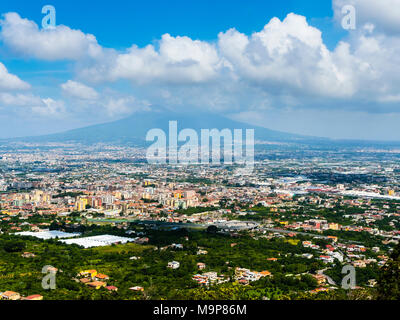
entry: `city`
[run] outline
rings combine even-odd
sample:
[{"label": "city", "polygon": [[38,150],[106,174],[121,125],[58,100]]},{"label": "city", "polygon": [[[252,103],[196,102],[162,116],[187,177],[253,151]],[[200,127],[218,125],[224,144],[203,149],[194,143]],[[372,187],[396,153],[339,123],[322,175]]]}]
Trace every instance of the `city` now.
[{"label": "city", "polygon": [[1,0],[0,5],[0,314],[23,318],[36,315],[84,317],[84,312],[91,318],[124,316],[147,319],[181,318],[256,319],[276,315],[286,317],[334,315],[359,318],[399,307],[400,293],[400,0],[248,0],[170,0],[96,0],[50,0]]},{"label": "city", "polygon": [[[145,149],[111,146],[93,146],[87,149],[80,145],[49,144],[44,146],[18,143],[2,148],[0,159],[1,210],[0,225],[3,246],[0,287],[2,299],[59,299],[61,294],[68,299],[323,299],[329,296],[372,299],[377,295],[380,271],[385,265],[400,239],[400,151],[367,149],[350,151],[358,154],[357,161],[347,160],[348,148],[331,152],[302,149],[303,157],[289,150],[282,150],[278,159],[270,160],[268,150],[257,154],[253,172],[249,173],[239,165],[156,165],[145,162]],[[57,279],[57,290],[46,290],[41,287],[42,269],[48,263],[54,268]],[[356,276],[352,294],[343,289],[343,266],[353,266]]]}]

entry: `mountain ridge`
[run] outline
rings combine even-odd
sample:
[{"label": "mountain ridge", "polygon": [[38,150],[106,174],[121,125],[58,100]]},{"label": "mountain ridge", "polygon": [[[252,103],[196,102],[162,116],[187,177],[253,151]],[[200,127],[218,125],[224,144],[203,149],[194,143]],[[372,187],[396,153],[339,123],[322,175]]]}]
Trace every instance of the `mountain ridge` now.
[{"label": "mountain ridge", "polygon": [[142,111],[122,119],[65,131],[58,133],[37,136],[2,139],[2,142],[54,143],[67,143],[65,142],[88,144],[88,145],[101,143],[134,146],[145,146],[151,144],[145,141],[146,135],[149,130],[158,128],[163,130],[168,136],[169,125],[169,121],[178,121],[178,132],[184,129],[194,129],[199,135],[201,129],[229,129],[233,131],[235,129],[255,129],[255,141],[301,144],[312,145],[344,147],[400,147],[400,141],[375,141],[344,139],[334,139],[302,135],[278,131],[259,126],[249,124],[235,120],[213,113],[202,113],[192,114],[187,112],[181,113],[170,111],[163,109],[157,109],[154,111]]},{"label": "mountain ridge", "polygon": [[236,121],[220,115],[209,113],[203,113],[194,115],[162,111],[164,112],[142,112],[136,113],[126,118],[109,122],[89,126],[70,130],[58,133],[38,136],[6,139],[8,141],[39,142],[74,142],[87,144],[104,143],[139,144],[145,144],[146,135],[149,130],[157,128],[163,130],[168,134],[169,125],[169,121],[178,121],[178,131],[189,128],[198,132],[202,129],[216,129],[220,130],[225,129],[255,129],[255,141],[262,141],[285,142],[291,141],[318,140],[325,138],[308,137],[300,135],[277,131]]}]

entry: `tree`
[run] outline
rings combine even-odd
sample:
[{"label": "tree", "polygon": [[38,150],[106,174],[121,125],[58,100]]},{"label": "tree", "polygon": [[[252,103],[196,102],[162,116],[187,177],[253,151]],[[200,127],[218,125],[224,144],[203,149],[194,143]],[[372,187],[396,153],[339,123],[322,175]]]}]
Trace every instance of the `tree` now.
[{"label": "tree", "polygon": [[24,242],[20,241],[15,241],[9,240],[11,241],[6,241],[3,245],[3,249],[7,252],[11,253],[14,252],[19,252],[26,248]]},{"label": "tree", "polygon": [[218,227],[217,227],[213,225],[209,226],[207,229],[207,233],[215,234],[218,230]]},{"label": "tree", "polygon": [[382,269],[379,277],[378,278],[378,299],[383,300],[400,300],[400,244],[394,250],[390,258]]}]

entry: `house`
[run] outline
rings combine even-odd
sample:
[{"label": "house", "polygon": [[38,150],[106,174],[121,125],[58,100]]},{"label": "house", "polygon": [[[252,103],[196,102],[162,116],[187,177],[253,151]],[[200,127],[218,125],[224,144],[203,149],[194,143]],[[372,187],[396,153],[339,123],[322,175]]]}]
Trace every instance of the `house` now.
[{"label": "house", "polygon": [[84,284],[86,284],[92,281],[90,280],[92,279],[86,278],[81,278],[79,281]]},{"label": "house", "polygon": [[144,291],[144,288],[139,286],[137,286],[129,288],[130,290],[137,291],[142,291],[140,292]]},{"label": "house", "polygon": [[28,252],[24,252],[21,256],[24,258],[31,258],[35,257],[35,254]]},{"label": "house", "polygon": [[197,281],[199,284],[204,285],[208,285],[208,280],[206,276],[197,274],[192,277],[192,280]]},{"label": "house", "polygon": [[203,276],[207,277],[208,281],[213,282],[218,279],[218,275],[217,272],[211,272],[213,271],[205,273],[204,272]]},{"label": "house", "polygon": [[199,262],[198,264],[197,262],[197,266],[199,270],[204,270],[206,267],[205,263],[203,263]]},{"label": "house", "polygon": [[235,271],[235,276],[239,283],[243,283],[239,280],[243,280],[243,279],[247,281],[247,283],[251,281],[257,281],[263,277],[270,276],[271,276],[271,273],[268,271],[264,271],[260,272],[252,271],[248,269],[242,268],[236,268]]},{"label": "house", "polygon": [[97,273],[95,277],[94,278],[96,281],[100,281],[109,280],[109,276],[105,275],[106,274]]},{"label": "house", "polygon": [[114,291],[114,292],[118,291],[118,288],[114,286],[106,286],[105,288],[109,291]]},{"label": "house", "polygon": [[37,301],[43,300],[43,296],[38,294],[34,295],[31,295],[21,299],[22,300]]},{"label": "house", "polygon": [[91,282],[88,282],[87,284],[88,286],[96,289],[97,290],[101,288],[101,287],[105,287],[106,285],[106,283],[101,281],[95,281]]},{"label": "house", "polygon": [[366,262],[362,260],[356,260],[358,261],[353,261],[353,263],[352,263],[354,267],[363,268],[367,267],[366,266]]},{"label": "house", "polygon": [[168,263],[167,267],[173,269],[178,269],[180,267],[180,263],[176,261],[171,261],[173,262],[168,262]]},{"label": "house", "polygon": [[86,271],[82,271],[77,275],[80,276],[85,276],[83,277],[91,276],[89,277],[93,278],[97,275],[97,271],[95,270],[84,270]]},{"label": "house", "polygon": [[330,256],[325,256],[321,255],[320,258],[324,263],[332,263],[334,262],[334,258]]},{"label": "house", "polygon": [[312,242],[308,241],[304,241],[302,242],[303,246],[307,248],[307,247],[311,247],[312,246]]},{"label": "house", "polygon": [[21,298],[20,294],[16,292],[11,291],[8,291],[4,292],[0,295],[1,299],[6,300],[20,300]]}]

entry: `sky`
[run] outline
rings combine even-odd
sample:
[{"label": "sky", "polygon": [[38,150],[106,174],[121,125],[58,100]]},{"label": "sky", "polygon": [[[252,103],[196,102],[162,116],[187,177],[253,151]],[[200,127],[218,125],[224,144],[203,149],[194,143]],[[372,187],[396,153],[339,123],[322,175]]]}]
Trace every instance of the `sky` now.
[{"label": "sky", "polygon": [[[1,0],[0,6],[0,138],[47,134],[123,118],[139,112],[152,112],[160,107],[179,112],[214,112],[238,120],[277,130],[308,135],[341,139],[400,140],[400,0],[287,0],[281,1],[207,0],[135,1],[119,0],[94,2],[89,0],[49,1]],[[44,5],[52,5],[56,11],[55,27],[48,29],[42,27]],[[354,16],[348,11],[341,12],[346,5],[354,7]],[[352,25],[353,29],[343,28],[343,21]]]}]

